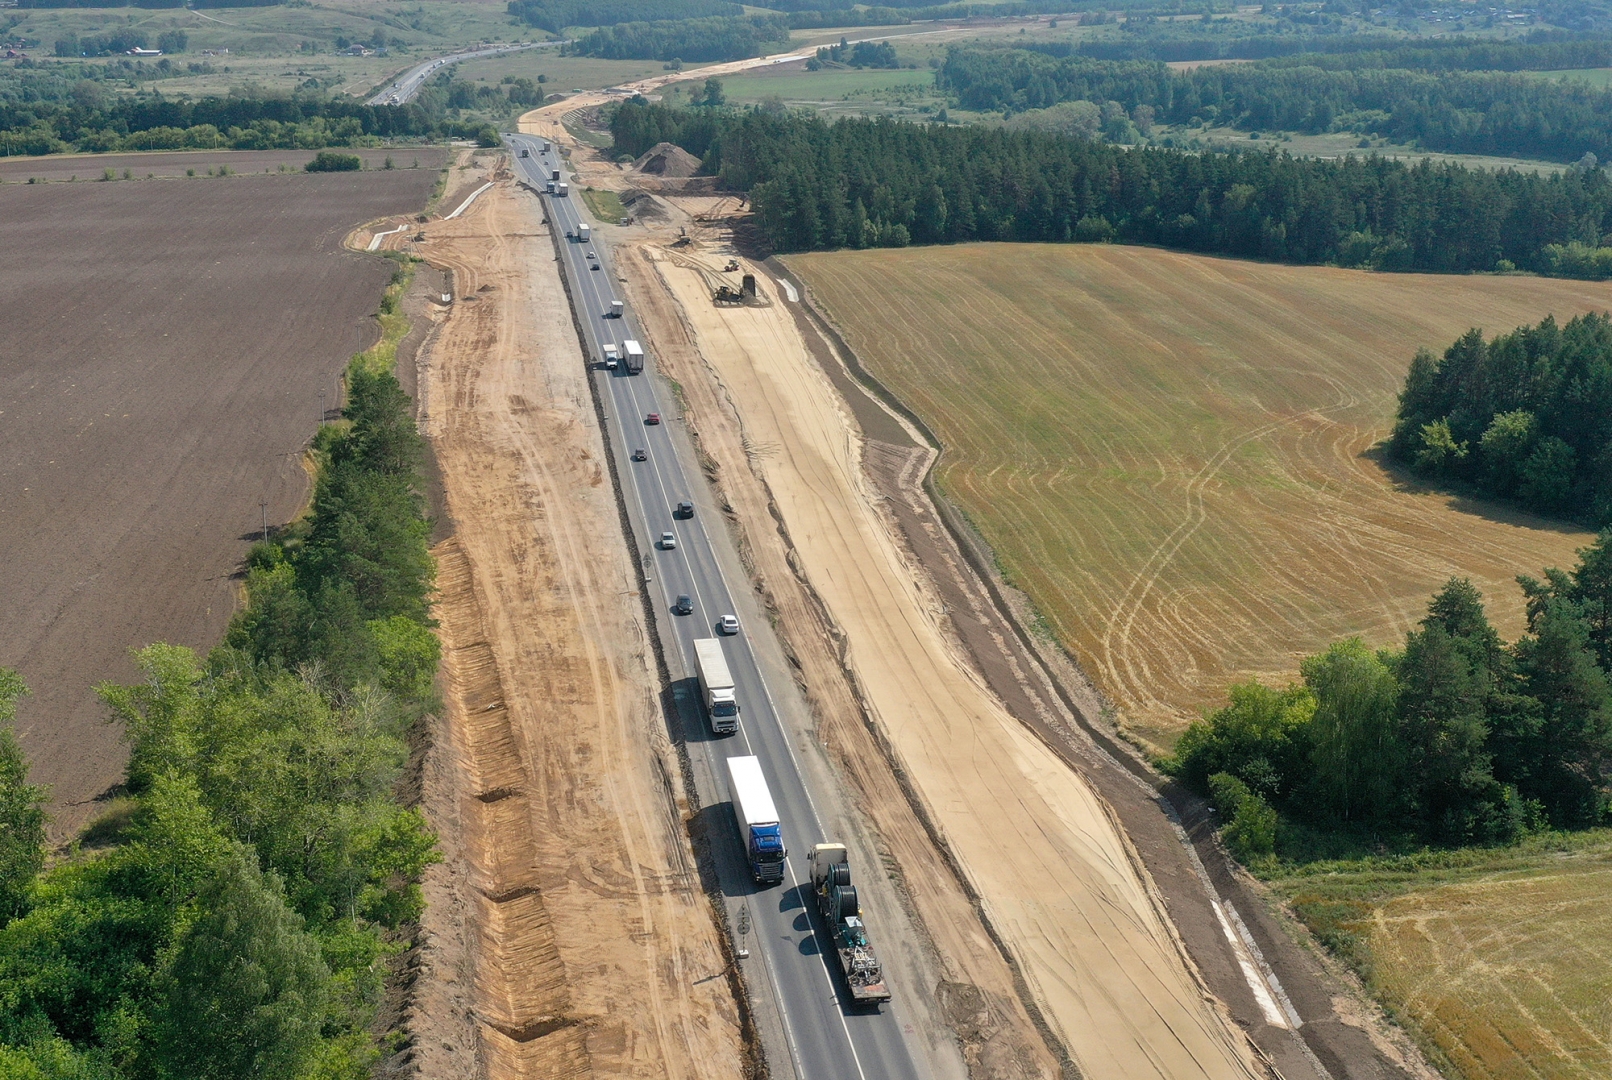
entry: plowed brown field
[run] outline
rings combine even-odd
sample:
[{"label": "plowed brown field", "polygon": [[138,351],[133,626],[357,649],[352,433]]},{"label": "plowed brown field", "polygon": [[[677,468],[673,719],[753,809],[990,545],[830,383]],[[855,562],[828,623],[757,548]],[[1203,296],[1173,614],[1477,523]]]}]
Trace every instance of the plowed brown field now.
[{"label": "plowed brown field", "polygon": [[1422,614],[1429,593],[1451,574],[1470,576],[1482,589],[1501,632],[1515,636],[1523,618],[1514,575],[1571,563],[1588,536],[1558,524],[1416,488],[1386,469],[1372,450],[1389,428],[1404,371],[1418,346],[1439,350],[1472,325],[1493,333],[1542,318],[1612,308],[1612,285],[1519,277],[1412,276],[1258,264],[1131,247],[975,245],[956,247],[806,255],[789,259],[865,365],[924,420],[945,446],[937,479],[993,547],[1009,580],[1027,592],[1054,632],[1120,708],[1122,722],[1155,745],[1168,746],[1199,710],[1222,700],[1228,683],[1251,675],[1280,682],[1294,676],[1298,659],[1338,637],[1359,633],[1374,645],[1395,641]]},{"label": "plowed brown field", "polygon": [[206,649],[216,642],[237,602],[235,571],[265,513],[272,525],[295,514],[307,485],[299,457],[324,408],[335,407],[335,373],[378,336],[374,313],[392,266],[342,249],[343,234],[366,219],[422,209],[438,173],[421,170],[104,184],[7,185],[0,188],[0,608],[0,665],[18,668],[34,692],[19,709],[19,730],[37,781],[53,786],[55,829],[66,834],[93,813],[93,798],[120,778],[125,752],[91,688],[98,680],[135,678],[127,651],[159,639]]}]

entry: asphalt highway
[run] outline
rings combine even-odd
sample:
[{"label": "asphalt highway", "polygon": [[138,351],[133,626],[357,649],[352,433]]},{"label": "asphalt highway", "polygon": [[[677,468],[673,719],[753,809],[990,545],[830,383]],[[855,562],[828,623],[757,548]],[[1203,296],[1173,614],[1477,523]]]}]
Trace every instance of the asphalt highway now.
[{"label": "asphalt highway", "polygon": [[409,70],[390,85],[367,101],[370,106],[405,104],[417,94],[427,79],[445,67],[467,60],[482,58],[503,53],[525,49],[557,46],[563,42],[552,42],[492,46],[433,58]]},{"label": "asphalt highway", "polygon": [[[742,960],[753,994],[769,994],[776,1000],[786,1046],[767,1046],[773,1076],[787,1076],[786,1060],[799,1080],[919,1080],[929,1072],[922,1049],[906,1041],[902,995],[920,990],[889,981],[894,1000],[876,1008],[853,1008],[826,934],[810,900],[809,850],[814,844],[845,839],[826,834],[819,806],[832,805],[833,793],[811,790],[793,751],[791,737],[747,635],[772,633],[759,617],[742,626],[739,635],[722,638],[741,708],[739,733],[718,738],[705,726],[688,732],[688,752],[707,764],[721,800],[731,799],[724,758],[752,754],[758,757],[779,812],[789,859],[783,884],[761,889],[730,858],[719,872],[725,895],[745,897],[752,919],[749,958]],[[748,582],[726,580],[721,564],[738,565],[730,551],[719,561],[716,545],[732,546],[721,523],[707,531],[701,511],[716,512],[698,468],[680,458],[670,427],[680,417],[676,402],[660,397],[651,355],[641,376],[596,369],[630,512],[643,532],[638,538],[659,611],[668,612],[677,594],[692,597],[693,613],[661,620],[670,627],[667,658],[674,679],[695,674],[693,639],[714,636],[721,615],[738,612],[735,593],[748,591]],[[643,339],[631,310],[619,319],[606,317],[618,294],[607,248],[595,241],[563,240],[561,260],[592,363],[602,361],[604,344]],[[519,174],[541,192],[556,168],[569,183],[569,171],[557,152],[544,153],[538,136],[506,135]],[[585,218],[579,195],[563,197],[539,195],[557,236],[571,235]],[[674,519],[673,507],[686,498],[698,507],[692,519]],[[674,550],[648,546],[665,531],[676,535]],[[737,831],[713,837],[713,844],[730,844],[741,852]],[[645,448],[647,461],[629,461],[627,451]],[[876,870],[853,865],[853,883]],[[644,423],[651,411],[664,418],[658,427]],[[877,949],[881,927],[870,924],[870,934]]]}]

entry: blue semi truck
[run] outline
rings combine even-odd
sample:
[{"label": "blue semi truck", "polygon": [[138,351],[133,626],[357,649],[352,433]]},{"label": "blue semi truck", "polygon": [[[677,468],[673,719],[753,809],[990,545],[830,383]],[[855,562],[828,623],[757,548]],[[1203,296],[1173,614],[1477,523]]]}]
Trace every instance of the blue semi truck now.
[{"label": "blue semi truck", "polygon": [[770,885],[782,882],[787,852],[783,843],[779,818],[757,758],[753,756],[727,758],[732,785],[733,804],[752,877],[757,884]]}]

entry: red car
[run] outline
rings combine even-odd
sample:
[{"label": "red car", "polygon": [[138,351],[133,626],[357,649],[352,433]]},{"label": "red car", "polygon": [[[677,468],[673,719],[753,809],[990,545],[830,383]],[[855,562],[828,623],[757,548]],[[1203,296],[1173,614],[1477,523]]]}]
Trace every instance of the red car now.
[{"label": "red car", "polygon": [[648,425],[659,425],[661,422],[661,418],[659,412],[651,412],[647,414],[645,422]]}]

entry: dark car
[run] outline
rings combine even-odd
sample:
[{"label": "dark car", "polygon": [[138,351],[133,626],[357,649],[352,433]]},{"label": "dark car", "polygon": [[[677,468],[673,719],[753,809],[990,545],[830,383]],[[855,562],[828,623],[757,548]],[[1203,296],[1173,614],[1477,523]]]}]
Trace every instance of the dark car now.
[{"label": "dark car", "polygon": [[694,515],[694,507],[692,503],[688,501],[680,501],[676,505],[674,516],[678,518],[692,518]]},{"label": "dark car", "polygon": [[659,425],[661,422],[661,418],[659,412],[649,412],[646,416],[645,423],[648,425]]},{"label": "dark car", "polygon": [[692,613],[692,604],[691,597],[687,595],[678,595],[672,607],[673,612],[678,615],[687,615]]},{"label": "dark car", "polygon": [[641,462],[647,460],[647,451],[642,448],[636,448],[632,451],[631,458],[634,461]]}]

